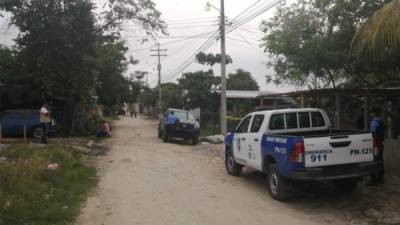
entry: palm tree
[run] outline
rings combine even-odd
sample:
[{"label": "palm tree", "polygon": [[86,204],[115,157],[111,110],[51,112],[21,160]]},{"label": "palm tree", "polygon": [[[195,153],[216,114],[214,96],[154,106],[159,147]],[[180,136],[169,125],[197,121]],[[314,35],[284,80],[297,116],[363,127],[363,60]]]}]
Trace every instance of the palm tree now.
[{"label": "palm tree", "polygon": [[400,53],[400,0],[393,0],[385,5],[379,10],[375,12],[373,16],[359,29],[353,39],[351,47],[351,52],[362,55],[374,58],[377,57],[381,57],[388,53]]}]

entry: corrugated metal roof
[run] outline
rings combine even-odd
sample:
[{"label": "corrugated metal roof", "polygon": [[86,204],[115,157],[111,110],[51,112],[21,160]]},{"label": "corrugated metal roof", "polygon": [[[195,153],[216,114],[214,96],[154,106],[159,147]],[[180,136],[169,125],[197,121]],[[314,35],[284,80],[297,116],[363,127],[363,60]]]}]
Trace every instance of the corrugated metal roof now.
[{"label": "corrugated metal roof", "polygon": [[253,99],[258,97],[272,95],[277,94],[277,93],[269,91],[243,91],[231,90],[227,90],[226,94],[227,98],[238,98],[249,99]]}]

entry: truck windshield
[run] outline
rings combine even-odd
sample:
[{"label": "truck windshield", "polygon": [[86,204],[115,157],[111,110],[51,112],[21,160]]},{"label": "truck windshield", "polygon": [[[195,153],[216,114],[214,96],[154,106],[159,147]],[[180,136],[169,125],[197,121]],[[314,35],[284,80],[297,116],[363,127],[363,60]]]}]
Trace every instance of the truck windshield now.
[{"label": "truck windshield", "polygon": [[188,112],[182,111],[174,111],[175,116],[179,119],[182,120],[187,120],[188,118]]}]

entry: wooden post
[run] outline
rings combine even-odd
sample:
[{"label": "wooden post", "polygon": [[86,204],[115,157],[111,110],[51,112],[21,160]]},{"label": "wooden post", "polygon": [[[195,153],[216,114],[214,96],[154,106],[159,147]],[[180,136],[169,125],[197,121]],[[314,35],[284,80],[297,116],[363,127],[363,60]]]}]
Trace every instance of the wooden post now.
[{"label": "wooden post", "polygon": [[301,94],[300,98],[301,104],[301,108],[304,108],[305,101],[304,100],[304,94]]},{"label": "wooden post", "polygon": [[341,101],[340,97],[342,97],[338,94],[336,94],[336,100],[335,98],[336,102],[336,129],[340,129],[341,127],[340,121],[341,115]]},{"label": "wooden post", "polygon": [[0,122],[0,144],[2,144],[2,125]]},{"label": "wooden post", "polygon": [[23,126],[23,131],[24,143],[27,143],[27,127],[25,123]]}]

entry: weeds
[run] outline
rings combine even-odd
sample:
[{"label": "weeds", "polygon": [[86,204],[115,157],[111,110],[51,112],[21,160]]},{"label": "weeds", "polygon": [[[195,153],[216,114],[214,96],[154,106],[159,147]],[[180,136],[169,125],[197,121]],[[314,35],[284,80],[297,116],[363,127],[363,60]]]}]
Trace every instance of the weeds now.
[{"label": "weeds", "polygon": [[[41,147],[37,146],[21,145],[13,145],[0,152],[0,157],[4,157],[7,159],[0,162],[0,225],[37,225],[64,224],[72,222],[79,211],[80,204],[85,200],[88,192],[96,183],[96,172],[94,168],[89,167],[82,162],[77,155],[74,155],[66,149],[61,146],[57,145]],[[46,166],[51,163],[58,163],[61,167],[55,171],[49,171]]]}]

